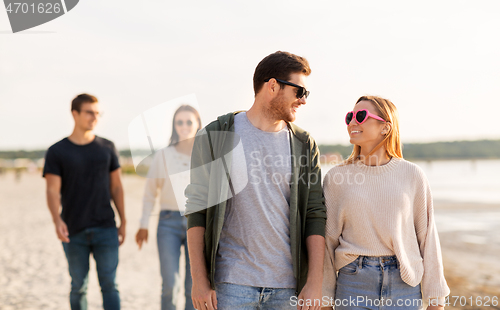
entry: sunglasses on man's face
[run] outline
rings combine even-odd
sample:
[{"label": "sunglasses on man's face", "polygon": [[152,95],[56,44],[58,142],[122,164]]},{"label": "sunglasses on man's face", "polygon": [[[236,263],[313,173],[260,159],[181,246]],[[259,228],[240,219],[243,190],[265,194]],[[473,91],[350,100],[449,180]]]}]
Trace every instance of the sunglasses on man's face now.
[{"label": "sunglasses on man's face", "polygon": [[348,112],[345,118],[345,121],[348,126],[351,122],[354,117],[356,121],[359,125],[363,123],[369,118],[367,117],[371,117],[380,121],[385,122],[387,122],[385,120],[378,116],[369,112],[368,110],[364,109],[355,112],[353,111]]},{"label": "sunglasses on man's face", "polygon": [[[299,85],[286,81],[274,78],[279,83],[291,86],[298,88],[296,95],[297,98],[300,99],[303,97],[304,97],[307,99],[310,93],[309,91],[308,91],[303,87]],[[267,78],[269,79],[265,79],[264,82],[268,82],[271,78]]]},{"label": "sunglasses on man's face", "polygon": [[184,122],[188,127],[191,127],[193,124],[194,123],[190,120],[185,121],[181,120],[177,120],[176,123],[177,126],[183,126]]}]

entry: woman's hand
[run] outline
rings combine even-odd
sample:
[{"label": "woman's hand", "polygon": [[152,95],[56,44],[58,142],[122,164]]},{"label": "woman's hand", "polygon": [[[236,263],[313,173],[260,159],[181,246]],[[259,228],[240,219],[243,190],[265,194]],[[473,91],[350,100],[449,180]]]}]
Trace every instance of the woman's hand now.
[{"label": "woman's hand", "polygon": [[429,306],[428,305],[427,310],[444,310],[444,306]]},{"label": "woman's hand", "polygon": [[146,242],[147,244],[148,236],[148,229],[141,229],[143,228],[139,229],[136,235],[136,243],[137,243],[139,247],[139,251],[141,249],[143,242]]}]

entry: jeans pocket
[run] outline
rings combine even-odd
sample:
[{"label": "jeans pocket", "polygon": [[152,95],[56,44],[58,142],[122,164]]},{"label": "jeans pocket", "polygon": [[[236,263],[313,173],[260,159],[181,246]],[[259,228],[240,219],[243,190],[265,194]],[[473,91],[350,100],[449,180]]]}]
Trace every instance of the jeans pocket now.
[{"label": "jeans pocket", "polygon": [[339,273],[342,273],[348,275],[354,275],[358,273],[358,264],[357,260],[353,262],[352,262],[349,264],[341,268],[340,267]]}]

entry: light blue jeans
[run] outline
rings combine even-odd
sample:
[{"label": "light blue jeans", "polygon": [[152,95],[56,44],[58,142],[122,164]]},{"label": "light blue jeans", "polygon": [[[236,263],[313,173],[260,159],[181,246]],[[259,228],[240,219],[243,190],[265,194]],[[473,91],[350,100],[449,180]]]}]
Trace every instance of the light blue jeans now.
[{"label": "light blue jeans", "polygon": [[162,286],[161,307],[162,310],[175,310],[178,302],[177,299],[182,283],[181,282],[179,271],[179,262],[181,254],[181,245],[184,245],[186,263],[185,293],[186,301],[185,310],[194,310],[192,302],[191,295],[192,282],[190,268],[189,257],[187,249],[187,238],[186,234],[187,226],[187,219],[177,211],[162,210],[160,214],[159,222],[157,232],[157,239],[160,262],[160,266],[163,282]]},{"label": "light blue jeans", "polygon": [[422,309],[422,298],[420,284],[415,287],[408,285],[401,279],[400,272],[396,256],[373,257],[369,256],[360,256],[353,262],[345,266],[339,270],[335,299],[335,310],[348,310],[369,309],[373,310],[384,309],[394,309],[417,310]]},{"label": "light blue jeans", "polygon": [[218,310],[257,310],[255,309],[284,310],[297,309],[297,306],[292,306],[293,296],[295,296],[295,289],[281,288],[271,288],[257,287],[227,283],[216,283],[217,306]]}]

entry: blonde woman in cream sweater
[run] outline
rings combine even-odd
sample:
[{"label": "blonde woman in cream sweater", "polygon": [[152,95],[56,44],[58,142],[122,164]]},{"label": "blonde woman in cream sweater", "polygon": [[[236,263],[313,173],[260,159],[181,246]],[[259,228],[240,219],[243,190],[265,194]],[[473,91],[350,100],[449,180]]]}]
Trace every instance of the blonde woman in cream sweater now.
[{"label": "blonde woman in cream sweater", "polygon": [[[157,233],[157,242],[160,261],[160,268],[162,281],[161,310],[175,310],[177,305],[177,296],[182,284],[184,285],[186,298],[185,309],[190,310],[194,309],[191,297],[191,290],[192,284],[186,235],[187,225],[187,220],[180,211],[183,211],[185,199],[184,191],[189,183],[189,173],[191,154],[196,133],[201,127],[201,122],[199,114],[196,109],[188,105],[182,105],[174,113],[171,136],[169,146],[155,153],[153,161],[148,173],[143,201],[143,212],[139,229],[136,235],[136,241],[140,249],[148,239],[148,228],[150,216],[157,197],[160,196],[160,212]],[[180,283],[179,270],[179,262],[181,254],[181,245],[184,245],[186,262],[185,283]]]},{"label": "blonde woman in cream sweater", "polygon": [[345,162],[331,169],[324,178],[324,193],[327,210],[326,243],[323,289],[323,308],[329,301],[328,310],[334,305],[339,310],[350,309],[423,309],[422,300],[429,303],[428,310],[443,309],[445,300],[450,291],[444,277],[440,245],[434,218],[431,191],[425,175],[418,166],[403,159],[399,131],[398,113],[393,103],[383,98],[372,96],[362,96],[356,103],[353,110],[346,115],[346,123],[351,142],[354,146],[352,154]]}]

